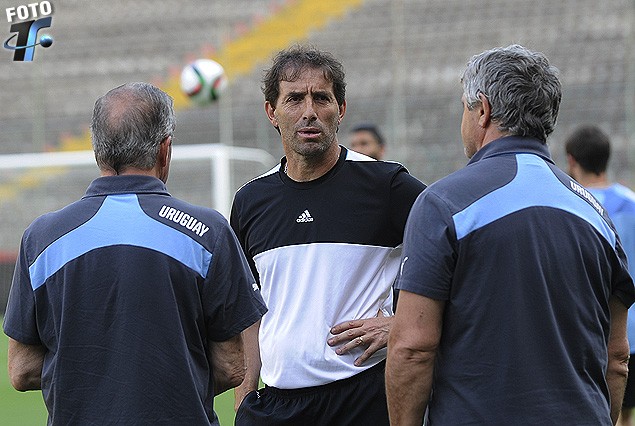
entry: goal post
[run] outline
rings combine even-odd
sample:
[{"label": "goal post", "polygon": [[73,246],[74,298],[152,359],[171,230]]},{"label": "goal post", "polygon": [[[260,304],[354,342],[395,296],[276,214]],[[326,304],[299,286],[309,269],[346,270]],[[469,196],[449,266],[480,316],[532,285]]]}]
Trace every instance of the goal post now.
[{"label": "goal post", "polygon": [[[264,167],[271,167],[275,164],[276,160],[272,155],[262,149],[232,146],[220,144],[195,144],[191,145],[174,145],[172,152],[172,164],[183,162],[206,159],[210,161],[211,178],[210,182],[212,206],[228,218],[233,195],[231,179],[231,162],[236,160],[256,163]],[[96,165],[93,151],[87,150],[85,151],[53,152],[47,153],[24,153],[0,155],[0,170],[12,170],[46,168],[52,168]]]}]

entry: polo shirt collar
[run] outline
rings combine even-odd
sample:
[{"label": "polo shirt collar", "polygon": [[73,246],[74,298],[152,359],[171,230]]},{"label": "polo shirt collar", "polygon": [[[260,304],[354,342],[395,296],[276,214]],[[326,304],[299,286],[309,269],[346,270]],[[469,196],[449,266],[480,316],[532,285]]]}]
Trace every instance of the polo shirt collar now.
[{"label": "polo shirt collar", "polygon": [[145,193],[149,193],[160,194],[170,196],[164,183],[156,177],[143,175],[119,175],[117,176],[106,176],[95,179],[89,186],[83,198],[98,196],[103,196],[116,194]]},{"label": "polo shirt collar", "polygon": [[501,155],[510,154],[514,155],[521,153],[527,153],[537,155],[550,163],[554,163],[551,158],[550,153],[546,144],[539,140],[531,137],[511,136],[507,136],[495,140],[489,143],[476,152],[468,163],[468,165],[479,161],[483,159]]}]

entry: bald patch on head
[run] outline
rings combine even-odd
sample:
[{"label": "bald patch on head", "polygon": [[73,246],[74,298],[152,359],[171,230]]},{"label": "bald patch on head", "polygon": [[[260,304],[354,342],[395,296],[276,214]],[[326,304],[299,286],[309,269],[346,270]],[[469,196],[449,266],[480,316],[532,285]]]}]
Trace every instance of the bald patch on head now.
[{"label": "bald patch on head", "polygon": [[103,100],[103,105],[107,116],[106,119],[115,129],[118,123],[124,122],[126,117],[132,114],[137,114],[141,112],[148,111],[151,107],[147,98],[136,91],[125,86],[121,86],[113,90],[106,95]]}]

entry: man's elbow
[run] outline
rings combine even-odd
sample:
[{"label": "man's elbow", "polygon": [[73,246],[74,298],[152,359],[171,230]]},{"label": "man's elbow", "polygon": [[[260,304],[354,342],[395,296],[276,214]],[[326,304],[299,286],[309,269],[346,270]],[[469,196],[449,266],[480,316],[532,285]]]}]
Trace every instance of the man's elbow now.
[{"label": "man's elbow", "polygon": [[416,348],[405,346],[400,346],[396,345],[390,350],[389,348],[389,356],[400,363],[409,364],[426,364],[433,363],[436,355],[436,347],[422,348]]},{"label": "man's elbow", "polygon": [[230,388],[233,388],[238,386],[241,385],[245,378],[245,369],[243,365],[243,368],[235,368],[229,376],[227,381]]},{"label": "man's elbow", "polygon": [[14,368],[9,367],[9,376],[12,387],[18,391],[23,392],[33,390],[37,390],[41,389],[41,380],[39,375],[31,374],[27,372],[18,371]]},{"label": "man's elbow", "polygon": [[26,381],[19,377],[10,377],[11,384],[14,389],[18,391],[22,392],[30,390]]},{"label": "man's elbow", "polygon": [[235,367],[228,371],[223,372],[223,374],[219,374],[214,381],[214,387],[215,395],[219,395],[221,393],[233,388],[240,386],[244,380],[245,376],[245,371],[244,367],[242,368]]},{"label": "man's elbow", "polygon": [[610,373],[623,377],[627,377],[629,373],[628,365],[630,353],[628,341],[625,339],[618,344],[613,344],[609,349],[609,363],[608,368]]},{"label": "man's elbow", "polygon": [[37,390],[41,389],[41,377],[44,357],[47,349],[40,345],[28,345],[9,338],[7,358],[8,373],[11,384],[16,390],[20,391]]},{"label": "man's elbow", "polygon": [[401,363],[420,364],[424,364],[433,363],[439,346],[439,339],[434,338],[423,340],[412,341],[408,339],[400,339],[394,334],[390,336],[388,344],[388,356]]}]

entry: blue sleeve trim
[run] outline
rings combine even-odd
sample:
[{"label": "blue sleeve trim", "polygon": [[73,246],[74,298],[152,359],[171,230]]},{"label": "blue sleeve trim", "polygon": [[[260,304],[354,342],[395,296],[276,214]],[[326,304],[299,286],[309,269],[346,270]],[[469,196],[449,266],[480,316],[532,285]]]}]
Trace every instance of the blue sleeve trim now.
[{"label": "blue sleeve trim", "polygon": [[173,258],[195,271],[203,277],[206,277],[213,254],[190,237],[146,215],[141,208],[136,195],[132,194],[108,196],[95,216],[85,223],[61,237],[46,248],[29,267],[32,288],[35,290],[45,283],[47,279],[69,262],[93,250],[114,245],[129,245],[155,250]]}]

